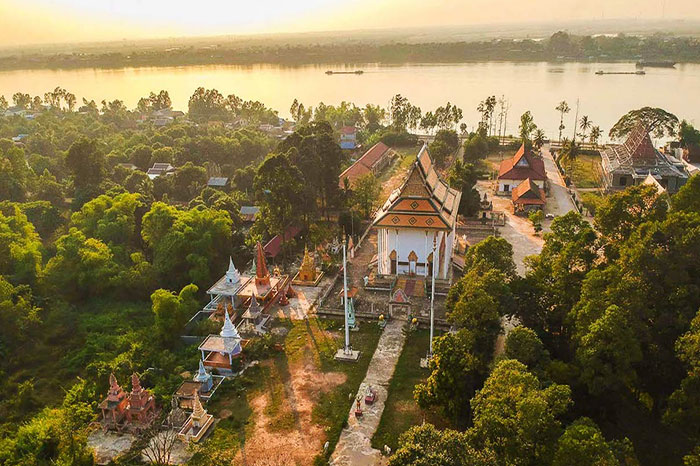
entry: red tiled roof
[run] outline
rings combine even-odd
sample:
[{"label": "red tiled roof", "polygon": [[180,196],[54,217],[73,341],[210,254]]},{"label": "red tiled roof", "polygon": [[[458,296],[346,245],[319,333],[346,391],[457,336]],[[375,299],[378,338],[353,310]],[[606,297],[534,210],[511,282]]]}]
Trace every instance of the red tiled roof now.
[{"label": "red tiled roof", "polygon": [[[277,235],[267,242],[263,249],[264,249],[265,255],[272,258],[276,257],[281,251],[282,239],[281,235]],[[289,226],[285,232],[284,238],[286,242],[295,237],[300,233],[301,229],[295,226]]]},{"label": "red tiled roof", "polygon": [[345,178],[347,178],[351,186],[354,181],[370,172],[372,168],[384,158],[390,149],[387,145],[382,142],[378,142],[367,151],[357,160],[352,165],[342,172],[339,178],[339,186],[343,189]]},{"label": "red tiled roof", "polygon": [[357,132],[357,130],[355,127],[351,126],[345,126],[340,129],[340,130],[341,133],[346,134],[353,134]]},{"label": "red tiled roof", "polygon": [[528,178],[512,190],[512,202],[514,203],[528,205],[544,205],[546,202],[544,193],[539,188],[539,187]]},{"label": "red tiled roof", "polygon": [[656,160],[656,150],[653,145],[646,127],[640,122],[631,132],[623,145],[626,152],[632,160],[649,162]]},{"label": "red tiled roof", "polygon": [[[546,180],[546,174],[543,160],[538,157],[533,157],[530,151],[526,151],[524,143],[512,158],[503,160],[500,165],[498,179],[521,180],[530,179],[537,180]],[[517,166],[522,158],[527,162],[527,166]]]}]

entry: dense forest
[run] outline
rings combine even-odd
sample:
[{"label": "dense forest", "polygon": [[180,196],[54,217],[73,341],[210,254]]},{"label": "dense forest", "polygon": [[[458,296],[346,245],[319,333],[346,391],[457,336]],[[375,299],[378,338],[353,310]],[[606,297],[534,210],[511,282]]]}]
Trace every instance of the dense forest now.
[{"label": "dense forest", "polygon": [[71,68],[109,68],[155,66],[176,66],[218,64],[248,64],[267,63],[290,66],[307,64],[412,63],[453,63],[469,61],[596,61],[600,62],[650,60],[665,60],[696,63],[700,61],[700,40],[693,37],[677,37],[669,35],[638,36],[621,34],[611,37],[606,35],[590,36],[575,36],[561,31],[545,39],[499,39],[472,42],[384,43],[377,44],[360,41],[324,44],[237,46],[225,43],[204,46],[158,47],[120,52],[58,53],[54,54],[24,53],[0,57],[0,69]]}]

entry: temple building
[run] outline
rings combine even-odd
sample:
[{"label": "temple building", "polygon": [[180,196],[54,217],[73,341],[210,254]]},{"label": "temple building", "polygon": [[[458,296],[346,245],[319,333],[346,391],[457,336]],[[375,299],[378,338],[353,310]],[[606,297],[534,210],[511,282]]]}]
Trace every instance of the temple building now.
[{"label": "temple building", "polygon": [[267,333],[267,325],[270,319],[269,315],[263,313],[256,296],[250,297],[250,302],[248,307],[242,316],[242,321],[240,325],[240,330],[248,333],[260,335]]},{"label": "temple building", "polygon": [[141,430],[151,425],[155,419],[157,413],[154,396],[147,390],[142,388],[138,375],[134,373],[131,378],[132,382],[132,390],[129,395],[129,403],[127,409],[127,420],[130,426],[135,430]]},{"label": "temple building", "polygon": [[230,259],[228,270],[207,292],[210,297],[210,301],[203,310],[211,312],[217,312],[228,311],[232,316],[243,305],[249,302],[250,298],[255,294],[263,303],[267,303],[275,298],[286,282],[287,276],[271,276],[268,270],[264,251],[262,245],[258,241],[256,248],[253,276],[241,275],[235,267],[232,259]]},{"label": "temple building", "polygon": [[[392,193],[376,215],[373,225],[378,230],[377,245],[377,274],[381,276],[400,275],[430,277],[435,263],[437,279],[449,280],[461,192],[451,188],[438,176],[425,144],[420,151],[403,185]],[[437,246],[436,252],[437,258],[433,257],[433,243]]]},{"label": "temple building", "polygon": [[239,357],[242,351],[242,340],[236,328],[232,322],[228,311],[226,311],[223,326],[219,335],[208,335],[198,348],[201,352],[203,363],[205,367],[228,375],[232,373],[233,359]]},{"label": "temple building", "polygon": [[534,155],[523,144],[512,158],[506,159],[501,162],[499,169],[497,193],[508,195],[521,183],[528,179],[540,189],[545,189],[546,173],[543,158]]},{"label": "temple building", "polygon": [[534,210],[543,210],[546,203],[546,198],[543,190],[539,188],[537,184],[528,178],[518,185],[512,192],[512,201],[514,209],[514,213],[519,214],[519,213],[526,214]]},{"label": "temple building", "polygon": [[225,377],[212,375],[206,368],[203,361],[200,358],[198,371],[195,375],[192,380],[186,380],[176,390],[175,395],[179,403],[179,407],[190,410],[191,411],[195,393],[196,392],[201,400],[206,402],[211,398]]},{"label": "temple building", "polygon": [[675,193],[684,185],[688,177],[681,161],[676,162],[674,157],[662,153],[654,147],[648,132],[643,124],[639,123],[630,133],[624,144],[608,144],[601,152],[601,158],[604,186],[609,190],[616,190],[623,189],[629,186],[642,184],[649,174],[654,177],[662,187],[670,193]]},{"label": "temple building", "polygon": [[316,268],[313,255],[309,253],[308,247],[305,247],[305,251],[301,266],[297,274],[291,282],[296,285],[311,286],[317,286],[324,273]]},{"label": "temple building", "polygon": [[105,430],[114,430],[121,431],[124,426],[126,419],[126,413],[129,402],[128,398],[126,394],[118,383],[113,373],[109,377],[110,388],[109,388],[107,398],[100,403],[99,407],[102,413],[101,420],[101,424]]},{"label": "temple building", "polygon": [[177,437],[186,442],[199,442],[214,423],[214,419],[203,407],[197,392],[195,392],[193,402],[193,409],[192,413],[180,430]]}]

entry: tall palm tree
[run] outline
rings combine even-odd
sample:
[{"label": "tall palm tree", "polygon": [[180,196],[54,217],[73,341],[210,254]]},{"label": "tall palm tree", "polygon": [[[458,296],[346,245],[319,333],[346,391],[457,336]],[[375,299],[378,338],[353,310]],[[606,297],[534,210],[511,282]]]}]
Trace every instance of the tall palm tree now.
[{"label": "tall palm tree", "polygon": [[599,141],[602,134],[601,130],[599,126],[593,126],[591,129],[589,138],[590,142],[595,146],[593,147],[597,147]]},{"label": "tall palm tree", "polygon": [[583,142],[584,141],[585,141],[588,130],[592,127],[592,122],[587,115],[584,115],[581,119],[579,125],[580,128],[582,132],[581,134]]},{"label": "tall palm tree", "polygon": [[558,139],[561,143],[562,139],[562,132],[565,128],[563,121],[564,114],[568,113],[570,111],[570,107],[566,101],[563,101],[559,103],[559,105],[554,109],[560,112],[559,138]]},{"label": "tall palm tree", "polygon": [[566,140],[563,144],[562,152],[559,159],[561,164],[562,159],[567,162],[568,169],[567,171],[571,171],[574,163],[578,156],[580,151],[580,146],[575,141],[571,140]]},{"label": "tall palm tree", "polygon": [[545,135],[544,131],[542,129],[538,129],[534,132],[533,139],[533,146],[539,151],[544,144],[546,136]]}]

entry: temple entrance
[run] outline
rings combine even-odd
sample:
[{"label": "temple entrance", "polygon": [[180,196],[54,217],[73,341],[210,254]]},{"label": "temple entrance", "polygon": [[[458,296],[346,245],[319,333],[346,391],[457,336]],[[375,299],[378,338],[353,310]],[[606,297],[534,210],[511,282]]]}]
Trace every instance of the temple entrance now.
[{"label": "temple entrance", "polygon": [[390,257],[390,274],[392,275],[396,275],[397,273],[397,254],[395,250],[392,250],[389,257]]},{"label": "temple entrance", "polygon": [[409,261],[409,275],[413,277],[416,273],[417,255],[415,251],[411,251],[408,257]]}]

